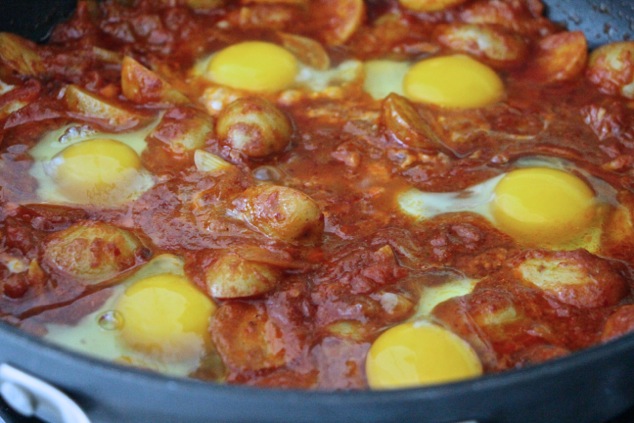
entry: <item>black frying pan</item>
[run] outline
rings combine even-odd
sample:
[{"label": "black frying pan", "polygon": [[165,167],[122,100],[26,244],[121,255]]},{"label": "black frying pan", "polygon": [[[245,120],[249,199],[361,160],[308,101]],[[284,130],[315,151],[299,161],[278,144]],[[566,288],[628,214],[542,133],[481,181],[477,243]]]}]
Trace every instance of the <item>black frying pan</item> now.
[{"label": "black frying pan", "polygon": [[[217,422],[402,422],[407,421],[445,423],[466,421],[524,423],[595,423],[604,422],[634,407],[634,335],[534,367],[497,375],[486,376],[476,380],[427,388],[378,392],[324,392],[265,389],[218,385],[191,380],[170,378],[97,360],[70,352],[25,334],[0,322],[0,361],[37,377],[66,393],[88,416],[92,422],[150,422],[154,423]],[[545,0],[551,19],[564,23],[570,28],[584,30],[591,46],[631,38],[634,32],[634,3],[629,0]],[[69,15],[75,0],[3,0],[0,30],[16,32],[38,41],[45,39],[52,23]],[[16,414],[7,413],[3,415],[9,423],[16,421]],[[634,421],[631,413],[618,420],[623,423]]]},{"label": "black frying pan", "polygon": [[[609,42],[634,38],[634,2],[627,0],[542,0],[548,7],[547,14],[553,21],[560,22],[570,28],[584,31],[591,48]],[[72,13],[77,0],[3,0],[3,7],[0,19],[0,30],[16,33],[36,41],[45,41],[52,26],[57,22],[66,18]]]}]

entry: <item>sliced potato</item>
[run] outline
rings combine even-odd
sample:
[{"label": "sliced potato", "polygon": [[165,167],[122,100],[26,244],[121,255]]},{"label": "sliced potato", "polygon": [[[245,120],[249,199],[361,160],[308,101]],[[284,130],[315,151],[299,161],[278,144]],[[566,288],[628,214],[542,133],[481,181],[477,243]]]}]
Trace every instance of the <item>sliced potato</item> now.
[{"label": "sliced potato", "polygon": [[587,51],[588,49],[587,42],[584,34],[578,30],[573,32],[563,32],[554,34],[547,36],[540,40],[536,53],[533,60],[527,70],[528,74],[535,80],[546,84],[571,80],[582,74],[586,66],[588,55]]},{"label": "sliced potato", "polygon": [[103,222],[80,222],[66,229],[52,234],[46,242],[42,262],[46,267],[54,272],[69,276],[90,285],[102,282],[112,278],[143,261],[141,255],[144,246],[136,236],[125,230]]},{"label": "sliced potato", "polygon": [[619,259],[630,261],[634,259],[634,195],[628,190],[623,190],[618,192],[616,197],[618,205],[611,210],[605,221],[605,225],[601,234],[601,244],[604,251],[608,252],[609,256]]},{"label": "sliced potato", "polygon": [[147,117],[118,105],[76,85],[69,85],[65,90],[64,97],[67,107],[79,117],[88,120],[97,120],[109,126],[120,129],[124,129],[133,127],[148,119]]},{"label": "sliced potato", "polygon": [[19,100],[14,100],[4,104],[0,104],[0,119],[4,119],[11,114],[19,110],[29,104],[28,102]]},{"label": "sliced potato", "polygon": [[334,46],[341,45],[348,41],[361,25],[365,17],[365,5],[363,0],[317,0],[311,3],[311,15],[318,26],[319,32],[326,44]]},{"label": "sliced potato", "polygon": [[397,94],[392,93],[382,102],[383,122],[388,132],[395,140],[404,145],[410,147],[420,149],[427,152],[435,152],[440,151],[453,154],[452,150],[447,146],[433,128],[431,123],[421,115],[407,99]]},{"label": "sliced potato", "polygon": [[237,18],[237,24],[244,30],[286,30],[291,27],[303,10],[295,5],[282,2],[272,3],[274,2],[266,3],[252,4],[240,7]]},{"label": "sliced potato", "polygon": [[225,364],[230,370],[239,371],[256,371],[279,367],[285,364],[285,352],[279,329],[269,318],[267,311],[263,306],[239,302],[226,302],[218,308],[211,321],[211,332],[212,338]]},{"label": "sliced potato", "polygon": [[528,54],[528,46],[522,37],[511,31],[492,25],[486,25],[453,23],[453,24],[440,26],[435,32],[435,36],[441,44],[453,50],[468,53],[482,59],[492,66],[499,68],[512,67],[521,64]]},{"label": "sliced potato", "polygon": [[158,103],[176,104],[189,102],[188,98],[173,87],[159,75],[151,70],[145,67],[133,58],[127,56],[122,60],[121,81],[122,91],[125,97],[134,102],[139,104]]},{"label": "sliced potato", "polygon": [[233,165],[220,157],[216,155],[203,150],[196,150],[194,153],[194,162],[197,169],[202,172],[217,173],[217,172],[221,173],[233,167]]},{"label": "sliced potato", "polygon": [[0,120],[21,109],[37,99],[41,95],[42,86],[40,82],[33,79],[26,82],[25,84],[17,86],[6,84],[0,80]]},{"label": "sliced potato", "polygon": [[330,324],[325,327],[325,330],[329,336],[361,342],[368,338],[369,332],[365,325],[359,321],[355,320],[341,320]]},{"label": "sliced potato", "polygon": [[603,92],[614,95],[621,95],[626,98],[630,99],[634,99],[634,41],[624,41],[604,45],[592,52],[590,56],[587,72],[588,79],[598,86]]},{"label": "sliced potato", "polygon": [[217,122],[217,135],[220,140],[232,148],[242,152],[250,157],[263,157],[283,151],[289,143],[292,132],[292,126],[287,116],[272,103],[260,97],[246,97],[234,101],[219,114]]},{"label": "sliced potato", "polygon": [[296,56],[300,61],[313,68],[321,70],[326,70],[330,68],[330,58],[328,54],[320,43],[310,38],[305,37],[289,33],[280,32],[278,35],[280,38],[284,47]]},{"label": "sliced potato", "polygon": [[484,327],[497,327],[523,320],[527,317],[524,316],[519,304],[516,304],[512,296],[500,290],[492,289],[486,290],[478,291],[472,298],[477,307],[472,307],[470,315],[479,326]]},{"label": "sliced potato", "polygon": [[628,304],[619,307],[607,320],[601,334],[601,340],[604,342],[620,337],[628,333],[634,332],[634,305]]},{"label": "sliced potato", "polygon": [[324,219],[319,207],[315,201],[307,195],[300,191],[292,188],[268,184],[263,184],[246,189],[239,201],[239,210],[246,221],[263,233],[277,240],[289,242],[302,241],[313,242],[320,238],[323,232]]},{"label": "sliced potato", "polygon": [[209,294],[216,298],[234,298],[249,297],[263,294],[273,289],[279,282],[281,275],[281,270],[268,264],[248,260],[244,258],[238,253],[232,252],[228,252],[220,257],[205,273],[207,286]]},{"label": "sliced potato", "polygon": [[159,123],[147,137],[148,142],[158,141],[164,145],[171,152],[175,154],[181,154],[204,148],[206,143],[213,135],[214,128],[213,121],[208,115],[196,109],[185,106],[179,106],[171,109],[165,113]]},{"label": "sliced potato", "polygon": [[7,67],[22,76],[37,76],[44,72],[45,68],[42,60],[36,48],[35,44],[14,34],[0,32],[0,70],[3,65]]},{"label": "sliced potato", "polygon": [[517,272],[523,281],[541,290],[546,295],[566,304],[578,307],[590,308],[610,306],[618,303],[628,293],[628,286],[622,275],[618,272],[606,261],[583,250],[557,252],[547,251],[537,251],[530,254],[518,265]]},{"label": "sliced potato", "polygon": [[220,7],[224,5],[226,1],[224,0],[184,0],[187,6],[193,9],[214,9]]}]

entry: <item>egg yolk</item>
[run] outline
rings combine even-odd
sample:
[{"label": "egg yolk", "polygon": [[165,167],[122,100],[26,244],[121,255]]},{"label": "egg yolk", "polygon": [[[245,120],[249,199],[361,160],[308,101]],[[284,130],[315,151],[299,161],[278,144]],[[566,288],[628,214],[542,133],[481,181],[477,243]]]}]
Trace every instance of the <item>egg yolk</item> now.
[{"label": "egg yolk", "polygon": [[503,231],[525,243],[539,245],[551,243],[562,243],[572,239],[586,231],[592,223],[595,213],[595,200],[593,191],[583,180],[565,171],[548,168],[527,168],[510,171],[496,186],[491,207],[492,214],[497,225]]},{"label": "egg yolk", "polygon": [[496,102],[502,98],[504,91],[504,86],[498,75],[489,67],[465,55],[455,55],[432,58],[420,61],[411,67],[403,80],[403,91],[410,100],[434,104],[440,106],[454,108],[475,108],[485,106]]},{"label": "egg yolk", "polygon": [[147,354],[170,360],[184,359],[199,355],[207,337],[209,321],[216,307],[210,299],[195,287],[184,277],[172,274],[162,274],[143,279],[128,287],[116,305],[116,310],[120,312],[123,319],[121,334],[123,340],[131,347]]},{"label": "egg yolk", "polygon": [[391,328],[379,336],[370,348],[366,360],[366,374],[370,388],[381,389],[401,388],[442,383],[464,379],[478,376],[482,374],[482,366],[476,353],[466,342],[451,332],[439,326],[426,322],[409,322]]},{"label": "egg yolk", "polygon": [[72,144],[51,160],[52,176],[60,191],[72,200],[83,201],[100,204],[116,199],[117,191],[124,192],[137,176],[141,167],[141,163],[138,155],[131,147],[119,141],[108,139],[94,139]]},{"label": "egg yolk", "polygon": [[229,46],[216,54],[209,63],[207,70],[208,77],[216,83],[238,89],[265,93],[276,92],[287,88],[293,83],[298,72],[298,64],[296,59],[290,52],[279,46],[271,43],[256,41],[248,41]]}]

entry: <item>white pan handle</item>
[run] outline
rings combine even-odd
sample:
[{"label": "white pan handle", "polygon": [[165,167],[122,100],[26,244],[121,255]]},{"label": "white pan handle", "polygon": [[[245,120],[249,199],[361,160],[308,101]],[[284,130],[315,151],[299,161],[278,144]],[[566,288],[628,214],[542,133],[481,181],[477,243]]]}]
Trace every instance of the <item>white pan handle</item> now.
[{"label": "white pan handle", "polygon": [[80,407],[73,400],[60,390],[36,377],[30,375],[7,364],[0,364],[0,395],[10,407],[20,414],[29,417],[36,417],[48,423],[90,423],[89,419]]}]

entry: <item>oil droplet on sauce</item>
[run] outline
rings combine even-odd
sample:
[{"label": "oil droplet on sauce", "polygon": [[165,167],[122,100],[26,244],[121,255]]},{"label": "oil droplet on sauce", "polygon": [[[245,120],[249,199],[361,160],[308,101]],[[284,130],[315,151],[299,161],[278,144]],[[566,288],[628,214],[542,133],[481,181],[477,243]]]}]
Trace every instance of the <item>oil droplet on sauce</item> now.
[{"label": "oil droplet on sauce", "polygon": [[98,324],[102,329],[110,331],[115,330],[119,330],[123,327],[124,319],[122,315],[119,311],[115,310],[109,310],[101,314],[98,318]]}]

